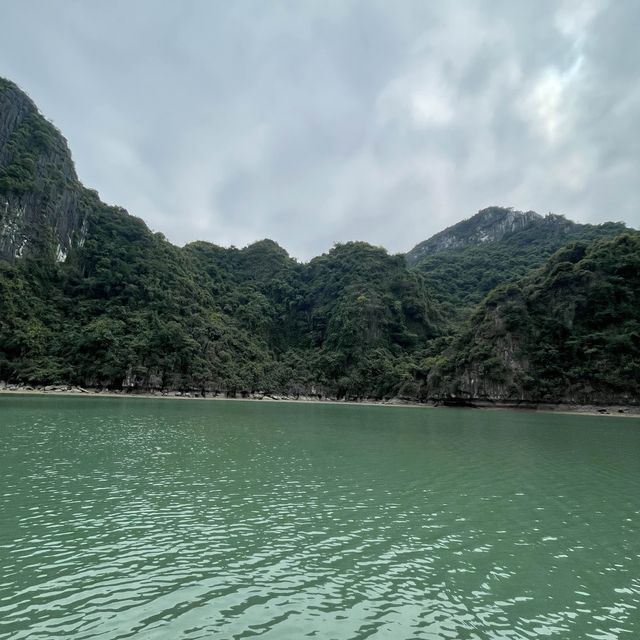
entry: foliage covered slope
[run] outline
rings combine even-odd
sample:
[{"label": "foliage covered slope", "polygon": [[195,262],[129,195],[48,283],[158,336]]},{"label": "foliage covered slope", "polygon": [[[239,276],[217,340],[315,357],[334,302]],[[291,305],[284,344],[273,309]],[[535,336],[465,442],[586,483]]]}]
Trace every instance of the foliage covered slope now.
[{"label": "foliage covered slope", "polygon": [[[347,398],[443,398],[451,395],[538,398],[638,398],[633,388],[638,378],[638,237],[622,237],[610,243],[575,245],[554,257],[546,267],[509,287],[499,287],[484,300],[467,325],[461,320],[496,284],[517,280],[573,237],[591,239],[627,230],[620,223],[591,227],[529,213],[523,221],[511,211],[505,227],[502,209],[494,207],[479,229],[472,219],[456,226],[457,244],[423,257],[415,269],[408,268],[404,256],[390,256],[385,250],[359,242],[344,243],[303,265],[272,241],[266,239],[239,250],[197,241],[179,249],[122,209],[105,205],[78,181],[64,138],[13,83],[0,80],[0,381],[28,384],[65,383],[92,387],[187,390],[201,393],[314,395]],[[500,239],[489,240],[493,222],[498,221]],[[446,232],[425,247],[449,242]]]},{"label": "foliage covered slope", "polygon": [[[542,266],[557,250],[574,241],[589,241],[618,235],[631,231],[622,223],[609,222],[601,225],[579,224],[558,215],[539,216],[531,212],[523,213],[493,206],[433,237],[438,243],[422,243],[431,252],[416,259],[414,254],[408,253],[408,262],[423,274],[427,283],[452,320],[459,321],[468,317],[475,306],[494,288],[504,283],[516,281],[532,269]],[[451,247],[446,247],[447,242],[453,243]],[[478,241],[479,236],[487,239]],[[512,225],[505,225],[509,220]]]},{"label": "foliage covered slope", "polygon": [[479,306],[469,324],[431,373],[431,394],[473,398],[520,399],[535,401],[604,402],[621,401],[640,402],[640,235],[625,234],[610,240],[574,243],[557,252],[544,267],[517,282],[497,287]]},{"label": "foliage covered slope", "polygon": [[82,241],[71,247],[65,261],[57,261],[53,251],[32,252],[14,263],[0,262],[0,379],[35,384],[63,382],[88,386],[183,389],[234,394],[255,392],[328,394],[340,396],[395,395],[407,376],[397,375],[397,367],[437,332],[437,314],[430,306],[421,276],[408,271],[401,256],[390,256],[383,250],[359,242],[341,245],[305,265],[299,264],[274,242],[265,240],[238,251],[200,242],[177,248],[121,209],[105,206],[89,191],[92,204],[83,223]]}]

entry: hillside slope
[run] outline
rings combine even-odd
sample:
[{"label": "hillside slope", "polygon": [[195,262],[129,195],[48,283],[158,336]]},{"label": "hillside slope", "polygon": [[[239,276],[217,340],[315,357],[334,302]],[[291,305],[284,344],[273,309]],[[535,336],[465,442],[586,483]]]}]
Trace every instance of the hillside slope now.
[{"label": "hillside slope", "polygon": [[556,253],[544,267],[518,282],[498,287],[483,301],[454,345],[430,372],[430,394],[440,397],[453,395],[462,398],[591,403],[640,403],[640,235],[623,235],[610,240],[572,244]]},{"label": "hillside slope", "polygon": [[[0,381],[26,385],[65,384],[114,389],[236,395],[269,394],[357,399],[399,397],[412,400],[485,397],[577,401],[639,401],[639,236],[628,233],[606,241],[596,239],[629,231],[623,224],[577,225],[558,216],[543,217],[493,208],[440,234],[412,269],[405,258],[359,241],[340,244],[303,265],[272,240],[262,240],[240,250],[198,241],[178,248],[121,208],[108,206],[78,181],[66,141],[14,84],[0,80]],[[553,251],[575,237],[590,241],[568,246],[544,264]]]},{"label": "hillside slope", "polygon": [[475,305],[494,288],[504,283],[516,281],[532,269],[540,267],[560,248],[574,241],[589,241],[634,232],[621,223],[609,222],[601,225],[579,224],[558,215],[549,214],[543,217],[531,212],[524,213],[496,207],[481,211],[469,219],[455,225],[419,245],[406,256],[409,264],[423,275],[427,284],[433,291],[438,301],[446,307],[449,317],[456,322],[468,317]]},{"label": "hillside slope", "polygon": [[0,223],[0,379],[28,384],[68,383],[96,387],[147,389],[187,389],[205,393],[311,393],[336,396],[393,396],[407,379],[412,357],[440,331],[437,311],[431,303],[421,275],[408,271],[403,258],[363,243],[341,244],[306,265],[299,264],[275,243],[267,239],[240,250],[197,242],[178,249],[121,208],[107,206],[79,183],[63,136],[38,113],[31,100],[7,80],[0,83],[0,201],[5,203]]}]

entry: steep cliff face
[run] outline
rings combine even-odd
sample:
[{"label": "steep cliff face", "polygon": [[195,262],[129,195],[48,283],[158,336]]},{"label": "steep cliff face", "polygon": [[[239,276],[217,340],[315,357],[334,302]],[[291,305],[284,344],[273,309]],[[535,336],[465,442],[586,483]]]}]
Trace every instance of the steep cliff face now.
[{"label": "steep cliff face", "polygon": [[88,203],[91,198],[79,183],[66,141],[59,131],[41,115],[29,97],[9,81],[0,78],[0,258],[11,261],[30,255],[45,254],[53,259],[64,260],[74,243],[82,243],[85,234]]},{"label": "steep cliff face", "polygon": [[462,249],[466,247],[500,240],[506,235],[530,226],[542,220],[542,216],[532,211],[525,212],[515,211],[509,208],[491,207],[482,210],[470,218],[462,221],[436,234],[427,240],[420,243],[405,255],[409,266],[415,265],[424,258],[448,250]]}]

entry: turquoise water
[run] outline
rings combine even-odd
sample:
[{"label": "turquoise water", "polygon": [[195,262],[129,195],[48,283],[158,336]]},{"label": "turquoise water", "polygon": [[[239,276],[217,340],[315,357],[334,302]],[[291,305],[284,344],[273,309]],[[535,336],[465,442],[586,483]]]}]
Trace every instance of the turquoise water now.
[{"label": "turquoise water", "polygon": [[640,638],[640,420],[502,412],[243,402],[2,396],[0,404],[0,638],[37,640],[63,638],[228,639],[257,637],[283,640],[310,637],[329,639],[610,639]]}]

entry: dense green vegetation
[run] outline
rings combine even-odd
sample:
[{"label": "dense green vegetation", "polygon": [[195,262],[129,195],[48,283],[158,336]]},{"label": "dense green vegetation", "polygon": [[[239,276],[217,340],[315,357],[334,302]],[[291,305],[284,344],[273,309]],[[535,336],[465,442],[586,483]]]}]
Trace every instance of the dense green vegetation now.
[{"label": "dense green vegetation", "polygon": [[[100,388],[188,391],[198,393],[309,395],[349,398],[402,398],[424,400],[454,395],[546,399],[555,397],[636,399],[640,357],[638,236],[624,235],[608,242],[595,240],[629,231],[618,222],[599,226],[579,225],[551,215],[494,242],[472,243],[424,257],[415,268],[408,268],[404,257],[361,242],[344,243],[303,265],[272,241],[265,239],[240,250],[198,241],[179,249],[124,210],[103,204],[96,193],[79,184],[63,136],[38,113],[31,101],[10,82],[0,82],[0,380],[33,386],[60,383]],[[456,226],[458,233],[479,234],[473,218]],[[562,250],[537,272],[554,251],[576,238],[583,242]],[[492,208],[489,215],[499,218],[504,209]]]},{"label": "dense green vegetation", "polygon": [[459,321],[468,318],[474,307],[493,289],[502,284],[518,280],[533,268],[540,267],[558,250],[573,241],[589,241],[618,235],[629,231],[624,224],[611,222],[600,225],[577,224],[561,216],[550,214],[534,224],[512,232],[498,240],[440,252],[422,258],[415,267],[423,274],[428,285],[442,304],[452,321]]},{"label": "dense green vegetation", "polygon": [[564,400],[582,402],[624,400],[638,402],[640,398],[640,236],[625,234],[609,240],[573,243],[556,253],[545,266],[517,282],[498,287],[484,300],[465,329],[439,364],[438,379],[432,381],[442,392],[460,396],[518,398],[540,401]]},{"label": "dense green vegetation", "polygon": [[194,243],[180,250],[147,230],[143,223],[121,211],[99,206],[92,214],[85,245],[75,248],[64,263],[49,262],[49,270],[34,269],[32,260],[4,266],[0,281],[0,301],[3,311],[0,327],[0,378],[35,384],[62,382],[92,386],[189,389],[235,393],[267,392],[284,394],[315,393],[345,396],[396,395],[407,377],[400,366],[439,332],[436,313],[431,309],[421,277],[407,270],[401,256],[389,256],[385,251],[359,242],[342,245],[302,266],[269,240],[241,249],[225,249],[204,243]]}]

